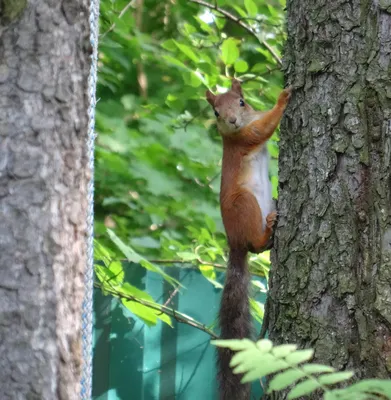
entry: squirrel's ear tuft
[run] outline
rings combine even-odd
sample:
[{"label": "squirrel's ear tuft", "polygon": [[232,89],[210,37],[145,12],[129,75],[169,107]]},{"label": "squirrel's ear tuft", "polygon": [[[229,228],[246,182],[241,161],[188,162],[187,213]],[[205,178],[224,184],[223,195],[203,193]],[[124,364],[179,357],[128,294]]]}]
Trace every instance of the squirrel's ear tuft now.
[{"label": "squirrel's ear tuft", "polygon": [[207,101],[211,104],[212,107],[214,107],[215,101],[216,96],[214,95],[213,94],[211,91],[207,90],[206,93],[206,97]]},{"label": "squirrel's ear tuft", "polygon": [[241,85],[240,81],[234,78],[232,81],[232,85],[231,90],[236,93],[240,95],[241,96],[243,96],[242,91]]}]

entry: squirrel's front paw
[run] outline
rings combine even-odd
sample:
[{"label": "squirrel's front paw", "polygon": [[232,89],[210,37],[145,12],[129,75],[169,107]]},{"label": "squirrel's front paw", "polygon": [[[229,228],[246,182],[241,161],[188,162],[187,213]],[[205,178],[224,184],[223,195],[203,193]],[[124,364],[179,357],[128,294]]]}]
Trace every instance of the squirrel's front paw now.
[{"label": "squirrel's front paw", "polygon": [[289,86],[283,90],[279,96],[278,100],[278,104],[282,105],[286,105],[291,97],[292,90],[293,90],[292,86]]}]

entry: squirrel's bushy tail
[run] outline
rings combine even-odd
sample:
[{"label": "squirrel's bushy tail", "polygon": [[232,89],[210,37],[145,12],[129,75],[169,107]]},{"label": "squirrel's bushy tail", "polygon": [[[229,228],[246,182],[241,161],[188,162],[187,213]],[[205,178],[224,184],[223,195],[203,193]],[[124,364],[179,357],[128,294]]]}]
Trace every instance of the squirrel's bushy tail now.
[{"label": "squirrel's bushy tail", "polygon": [[[250,279],[247,263],[247,250],[239,250],[231,249],[230,252],[226,280],[222,295],[219,319],[221,331],[221,339],[236,339],[249,338],[251,335],[251,318],[248,292]],[[233,373],[229,365],[233,352],[228,349],[219,348],[218,351],[218,360],[220,392],[220,400],[248,400],[250,397],[250,384],[240,384],[241,375],[237,375]]]}]

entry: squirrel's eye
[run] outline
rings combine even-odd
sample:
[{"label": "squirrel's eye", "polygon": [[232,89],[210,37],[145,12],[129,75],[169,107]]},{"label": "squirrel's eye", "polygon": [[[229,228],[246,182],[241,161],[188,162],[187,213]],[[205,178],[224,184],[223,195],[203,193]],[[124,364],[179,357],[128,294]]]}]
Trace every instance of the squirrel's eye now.
[{"label": "squirrel's eye", "polygon": [[240,106],[243,107],[245,106],[245,104],[243,99],[240,99]]},{"label": "squirrel's eye", "polygon": [[219,117],[219,114],[215,109],[214,113],[216,117]]}]

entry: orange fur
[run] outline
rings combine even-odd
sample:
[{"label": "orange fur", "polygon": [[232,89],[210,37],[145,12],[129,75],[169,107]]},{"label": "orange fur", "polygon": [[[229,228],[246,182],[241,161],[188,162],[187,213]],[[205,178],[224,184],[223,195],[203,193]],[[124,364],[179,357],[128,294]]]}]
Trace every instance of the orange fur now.
[{"label": "orange fur", "polygon": [[[234,80],[230,92],[215,96],[209,91],[205,94],[217,117],[217,125],[223,140],[223,158],[220,200],[222,217],[228,240],[230,251],[225,285],[223,290],[219,315],[219,322],[222,339],[239,339],[251,336],[251,318],[248,291],[250,280],[246,257],[248,251],[259,252],[269,245],[277,214],[273,209],[270,182],[268,176],[268,157],[264,146],[278,125],[290,96],[291,89],[285,89],[280,95],[277,103],[271,111],[260,113],[244,102],[243,95],[239,82]],[[218,354],[220,393],[220,400],[250,400],[250,386],[240,383],[240,376],[233,373],[229,365],[233,353],[227,349],[219,349]],[[264,219],[263,213],[267,214]]]},{"label": "orange fur", "polygon": [[278,125],[290,96],[290,89],[285,89],[281,94],[278,102],[273,109],[260,115],[260,119],[254,121],[242,128],[233,135],[223,136],[223,158],[220,202],[223,221],[230,248],[245,248],[257,252],[267,245],[272,233],[273,224],[276,218],[276,212],[269,213],[266,218],[267,222],[266,226],[262,226],[262,211],[254,195],[244,184],[254,172],[246,162],[246,158],[259,150],[272,135]]}]

